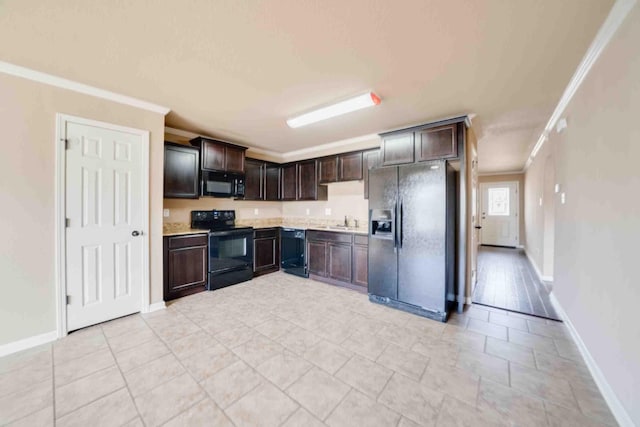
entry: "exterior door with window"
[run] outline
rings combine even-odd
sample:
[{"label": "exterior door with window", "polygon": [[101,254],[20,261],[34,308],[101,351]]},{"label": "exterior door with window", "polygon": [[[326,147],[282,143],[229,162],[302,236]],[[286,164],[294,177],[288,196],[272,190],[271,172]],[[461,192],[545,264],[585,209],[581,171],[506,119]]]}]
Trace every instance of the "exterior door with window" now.
[{"label": "exterior door with window", "polygon": [[485,183],[481,184],[482,200],[480,217],[481,227],[481,244],[488,245],[514,247],[519,244],[518,227],[518,182],[503,182],[501,183]]}]

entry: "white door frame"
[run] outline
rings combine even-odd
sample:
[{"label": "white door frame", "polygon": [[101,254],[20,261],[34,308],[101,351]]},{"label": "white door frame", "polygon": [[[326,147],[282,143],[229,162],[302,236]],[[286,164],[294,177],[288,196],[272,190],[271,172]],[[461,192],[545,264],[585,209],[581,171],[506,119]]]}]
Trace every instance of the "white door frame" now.
[{"label": "white door frame", "polygon": [[142,298],[140,308],[142,312],[148,312],[150,304],[149,269],[149,149],[149,131],[126,127],[89,119],[58,113],[56,117],[56,131],[55,140],[56,154],[55,177],[55,238],[56,242],[55,251],[57,318],[57,332],[58,338],[66,336],[68,332],[67,325],[66,280],[66,173],[66,124],[70,122],[112,130],[130,133],[140,136],[142,143],[142,217],[143,260],[142,273]]},{"label": "white door frame", "polygon": [[[516,235],[517,237],[515,246],[516,248],[520,247],[520,214],[519,210],[520,202],[520,196],[519,181],[498,181],[496,182],[484,182],[480,183],[480,204],[479,202],[480,210],[480,217],[482,216],[482,212],[486,212],[484,204],[484,193],[487,186],[502,185],[510,185],[515,183],[516,187],[515,215],[516,217]],[[482,245],[482,229],[480,235],[479,244]],[[481,218],[479,218],[479,222],[481,222]]]}]

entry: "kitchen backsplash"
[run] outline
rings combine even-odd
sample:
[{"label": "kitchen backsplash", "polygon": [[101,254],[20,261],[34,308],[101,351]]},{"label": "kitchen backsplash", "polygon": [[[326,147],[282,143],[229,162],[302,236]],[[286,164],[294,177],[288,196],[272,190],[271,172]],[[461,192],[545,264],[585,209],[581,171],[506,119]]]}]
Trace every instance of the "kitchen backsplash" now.
[{"label": "kitchen backsplash", "polygon": [[296,221],[310,226],[343,224],[345,215],[357,220],[363,225],[368,217],[368,200],[364,199],[363,181],[353,181],[348,182],[328,184],[328,201],[271,202],[251,201],[239,201],[222,198],[180,199],[164,199],[164,209],[169,209],[170,215],[163,218],[164,223],[189,223],[191,210],[231,209],[235,210],[238,224],[248,224],[248,221],[269,221],[276,222],[285,219],[289,222]]}]

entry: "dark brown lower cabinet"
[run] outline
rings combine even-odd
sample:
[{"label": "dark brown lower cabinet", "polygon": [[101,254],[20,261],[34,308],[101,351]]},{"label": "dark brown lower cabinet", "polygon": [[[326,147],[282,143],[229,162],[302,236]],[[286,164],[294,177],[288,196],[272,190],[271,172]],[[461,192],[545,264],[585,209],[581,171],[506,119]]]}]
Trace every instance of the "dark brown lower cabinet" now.
[{"label": "dark brown lower cabinet", "polygon": [[192,235],[168,236],[164,237],[164,300],[166,301],[203,291],[205,290],[207,279],[207,234],[190,234]]},{"label": "dark brown lower cabinet", "polygon": [[267,229],[259,229],[254,231],[254,265],[253,270],[255,276],[274,272],[279,270],[280,260],[280,247],[279,228],[269,228]]},{"label": "dark brown lower cabinet", "polygon": [[316,241],[307,239],[307,251],[306,249],[308,271],[310,275],[314,275],[323,277],[327,277],[327,246],[325,241]]},{"label": "dark brown lower cabinet", "polygon": [[366,236],[354,235],[354,240],[352,260],[353,267],[352,280],[353,284],[364,287],[366,290],[368,287],[368,237]]},{"label": "dark brown lower cabinet", "polygon": [[328,277],[332,279],[344,282],[351,282],[352,276],[351,260],[352,256],[351,252],[352,248],[352,244],[338,244],[329,242],[331,243],[327,243],[328,253],[328,267],[327,269]]},{"label": "dark brown lower cabinet", "polygon": [[307,230],[307,261],[309,277],[316,280],[357,290],[366,292],[367,282],[366,274],[367,264],[367,246],[363,243],[367,241],[367,236],[355,235],[351,233]]}]

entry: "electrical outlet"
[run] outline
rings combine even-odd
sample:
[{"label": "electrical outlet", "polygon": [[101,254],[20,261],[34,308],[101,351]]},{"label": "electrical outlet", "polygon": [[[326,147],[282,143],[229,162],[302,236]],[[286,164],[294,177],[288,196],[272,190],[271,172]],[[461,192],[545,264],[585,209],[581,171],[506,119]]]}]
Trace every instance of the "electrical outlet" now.
[{"label": "electrical outlet", "polygon": [[259,210],[260,209],[256,208],[254,210],[254,215],[259,215]]},{"label": "electrical outlet", "polygon": [[543,204],[543,200],[541,196],[539,199],[539,206],[542,206]]},{"label": "electrical outlet", "polygon": [[566,202],[566,196],[564,192],[562,193],[561,194],[561,204],[565,204]]},{"label": "electrical outlet", "polygon": [[306,210],[306,215],[310,215],[310,210],[308,207]]},{"label": "electrical outlet", "polygon": [[170,210],[168,209],[163,209],[163,217],[168,218],[166,217],[170,217]]},{"label": "electrical outlet", "polygon": [[325,208],[325,214],[326,216],[330,216],[331,214],[331,208]]}]

